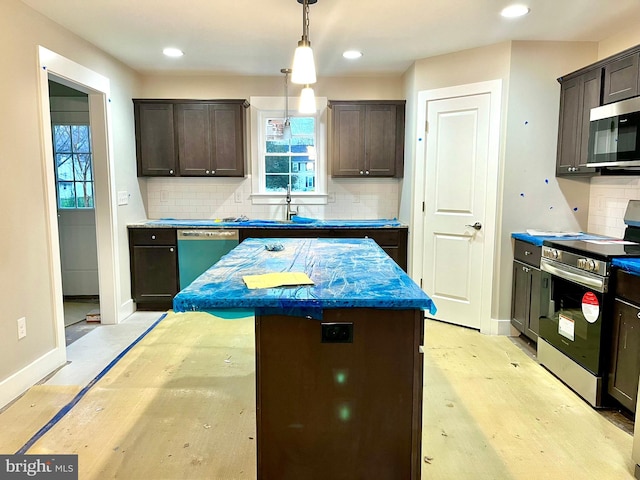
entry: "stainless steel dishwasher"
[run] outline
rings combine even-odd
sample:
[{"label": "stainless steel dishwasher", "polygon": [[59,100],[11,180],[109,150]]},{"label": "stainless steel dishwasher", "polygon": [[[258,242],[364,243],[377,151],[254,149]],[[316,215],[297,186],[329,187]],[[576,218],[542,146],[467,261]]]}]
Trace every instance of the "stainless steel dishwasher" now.
[{"label": "stainless steel dishwasher", "polygon": [[180,289],[184,289],[206,270],[216,263],[226,254],[239,244],[239,231],[234,229],[186,229],[177,231],[179,277]]}]

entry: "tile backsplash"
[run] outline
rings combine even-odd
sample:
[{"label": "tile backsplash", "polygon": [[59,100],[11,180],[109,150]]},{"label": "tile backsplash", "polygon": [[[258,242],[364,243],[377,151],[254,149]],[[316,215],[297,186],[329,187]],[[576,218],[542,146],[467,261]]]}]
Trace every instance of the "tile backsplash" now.
[{"label": "tile backsplash", "polygon": [[[254,205],[251,200],[251,178],[205,178],[189,177],[171,178],[149,177],[145,179],[147,195],[147,215],[149,219],[173,218],[182,219],[219,219],[244,215],[253,219],[284,219],[286,210],[284,203],[280,205]],[[401,180],[391,178],[369,179],[340,179],[328,180],[329,203],[325,205],[300,205],[296,207],[301,216],[322,219],[369,219],[394,218],[398,216]]]},{"label": "tile backsplash", "polygon": [[597,177],[591,179],[589,208],[588,227],[588,232],[620,238],[624,236],[625,225],[623,220],[628,201],[632,199],[640,199],[640,177],[632,176],[628,177]]}]

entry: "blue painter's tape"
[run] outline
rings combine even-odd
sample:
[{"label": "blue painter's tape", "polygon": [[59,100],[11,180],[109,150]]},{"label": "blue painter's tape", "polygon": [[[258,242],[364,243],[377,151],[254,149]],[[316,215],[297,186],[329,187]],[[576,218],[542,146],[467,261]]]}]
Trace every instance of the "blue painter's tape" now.
[{"label": "blue painter's tape", "polygon": [[103,377],[138,343],[165,318],[167,314],[165,312],[159,319],[154,322],[151,326],[127,347],[113,360],[71,400],[68,404],[61,408],[59,412],[46,424],[27,441],[16,453],[16,455],[24,455],[33,445],[62,419],[86,394],[99,380]]}]

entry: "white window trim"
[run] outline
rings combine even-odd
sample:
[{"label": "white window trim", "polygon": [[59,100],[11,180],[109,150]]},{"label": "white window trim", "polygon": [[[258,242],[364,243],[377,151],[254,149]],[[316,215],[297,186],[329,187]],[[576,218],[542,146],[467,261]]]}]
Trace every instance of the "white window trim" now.
[{"label": "white window trim", "polygon": [[[269,205],[285,204],[285,197],[282,193],[266,192],[262,189],[262,180],[265,176],[264,167],[260,152],[260,146],[264,141],[265,134],[261,119],[267,116],[282,117],[284,112],[285,97],[250,97],[250,106],[251,130],[250,135],[251,181],[252,191],[251,196],[252,204]],[[293,205],[326,205],[328,200],[327,185],[327,107],[328,101],[326,97],[316,97],[317,112],[315,116],[316,120],[316,192],[292,192],[291,197]],[[297,105],[298,98],[289,97],[289,105]]]}]

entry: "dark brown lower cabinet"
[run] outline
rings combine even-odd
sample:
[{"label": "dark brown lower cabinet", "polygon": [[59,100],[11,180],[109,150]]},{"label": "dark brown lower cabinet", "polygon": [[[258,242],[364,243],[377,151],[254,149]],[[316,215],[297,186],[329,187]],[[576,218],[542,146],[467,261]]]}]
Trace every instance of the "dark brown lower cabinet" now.
[{"label": "dark brown lower cabinet", "polygon": [[612,334],[612,347],[610,369],[608,379],[608,393],[622,405],[630,411],[635,412],[640,373],[640,277],[619,270],[616,274],[616,291],[613,311]]},{"label": "dark brown lower cabinet", "polygon": [[142,229],[129,229],[130,259],[132,296],[137,305],[137,310],[167,310],[172,308],[172,300],[179,290],[177,242],[175,229]]},{"label": "dark brown lower cabinet", "polygon": [[[257,316],[256,321],[257,442],[258,480],[379,480],[419,480],[421,464],[423,356],[419,349],[423,341],[424,314],[418,310],[353,309],[324,309],[322,320],[280,315]],[[337,324],[350,332],[351,342],[348,335],[336,335],[337,341],[327,341],[326,329]]]}]

